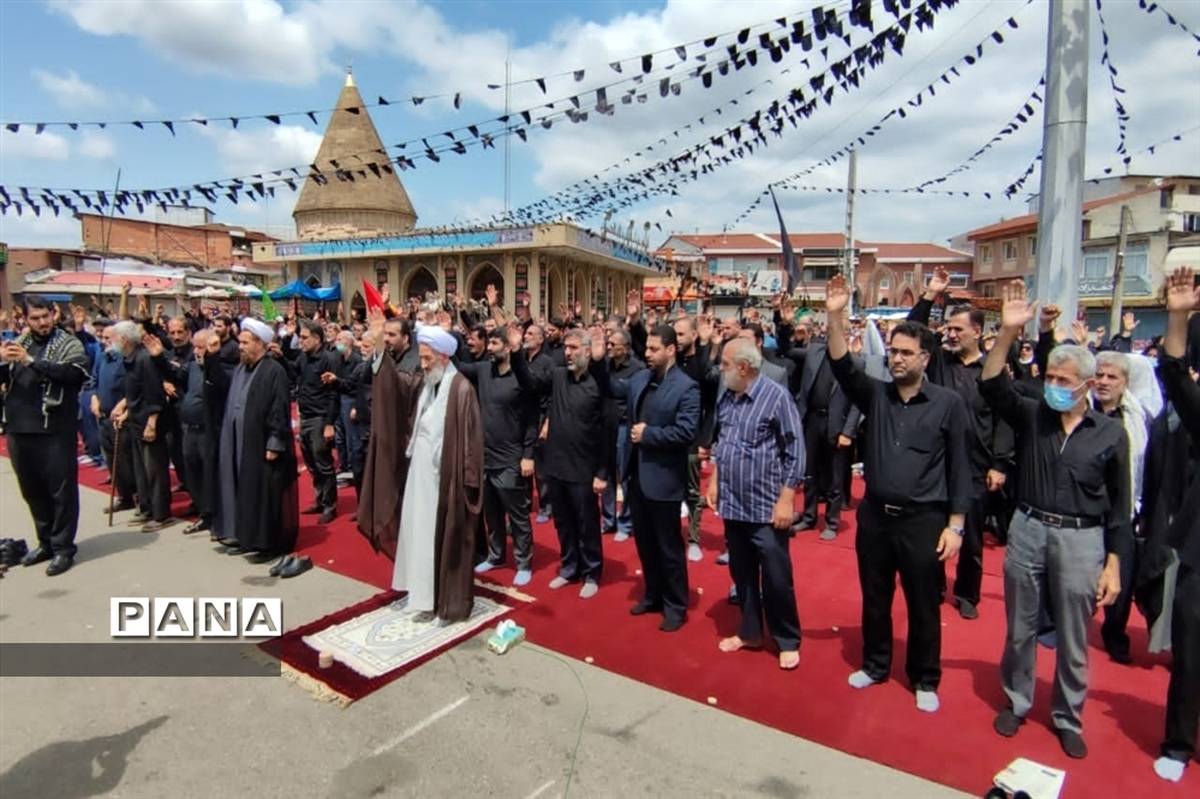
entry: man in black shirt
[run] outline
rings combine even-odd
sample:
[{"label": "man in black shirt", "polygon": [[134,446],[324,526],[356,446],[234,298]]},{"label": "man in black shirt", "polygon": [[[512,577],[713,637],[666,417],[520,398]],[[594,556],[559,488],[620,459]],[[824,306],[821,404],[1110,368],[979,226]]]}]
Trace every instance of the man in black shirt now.
[{"label": "man in black shirt", "polygon": [[[546,422],[550,398],[550,394],[543,394],[540,401],[539,432],[538,442],[535,446],[535,479],[538,497],[538,512],[536,518],[537,523],[542,524],[548,522],[553,512],[550,484],[546,477],[544,455],[545,437],[542,433]],[[554,366],[565,365],[561,358],[556,361],[545,348],[545,332],[538,324],[530,324],[524,331],[524,355],[530,372],[548,380]]]},{"label": "man in black shirt", "polygon": [[[943,333],[933,351],[927,375],[932,382],[955,391],[966,403],[970,424],[968,442],[972,483],[971,503],[966,515],[963,545],[959,554],[954,589],[955,602],[963,619],[974,619],[978,617],[983,569],[983,532],[985,494],[1002,490],[1010,472],[1013,444],[1011,428],[997,417],[979,394],[978,383],[984,356],[981,345],[985,321],[983,312],[968,306],[956,306],[947,309]],[[950,278],[944,269],[939,269],[931,276],[928,288],[909,314],[907,319],[927,325],[935,298],[949,286]]]},{"label": "man in black shirt", "polygon": [[[607,533],[615,532],[614,541],[623,541],[628,539],[633,530],[629,501],[628,475],[619,468],[617,472],[609,482],[602,497],[601,506],[602,532]],[[627,329],[618,327],[607,333],[609,377],[613,381],[627,379],[646,368],[644,363],[631,352],[631,339]],[[613,397],[608,400],[609,425],[616,435],[616,454],[618,467],[625,462],[625,453],[630,444],[629,439],[630,424],[624,397]],[[618,510],[617,492],[618,485],[624,498]]]},{"label": "man in black shirt", "polygon": [[582,581],[581,598],[591,598],[597,593],[603,565],[598,499],[606,487],[611,470],[613,433],[606,429],[605,394],[592,372],[592,354],[597,362],[603,358],[605,350],[602,334],[597,333],[595,339],[579,330],[571,330],[564,338],[564,356],[568,365],[551,367],[549,371],[535,372],[527,362],[523,352],[518,352],[511,362],[518,381],[526,391],[550,397],[547,418],[549,430],[544,449],[545,474],[550,485],[555,527],[560,541],[561,563],[560,572],[550,583],[551,589],[558,589],[570,583]]},{"label": "man in black shirt", "polygon": [[532,575],[532,528],[530,522],[530,481],[534,472],[533,450],[537,435],[538,402],[536,397],[522,388],[511,366],[512,353],[521,349],[523,343],[520,328],[496,327],[487,340],[490,362],[473,363],[456,360],[455,366],[477,389],[484,434],[484,480],[483,515],[487,539],[487,557],[476,566],[476,573],[484,573],[505,564],[508,532],[510,528],[517,569],[513,584],[519,587],[528,584]]},{"label": "man in black shirt", "polygon": [[[328,524],[336,517],[336,477],[333,464],[332,451],[335,435],[334,426],[340,411],[339,398],[334,386],[325,375],[337,375],[341,369],[341,360],[335,351],[325,346],[323,329],[317,322],[302,318],[298,323],[298,334],[301,352],[294,362],[283,360],[295,389],[300,420],[301,448],[306,466],[312,477],[315,494],[314,504],[304,510],[305,514],[319,513],[321,523]],[[271,343],[272,352],[279,352],[279,344]]]},{"label": "man in black shirt", "polygon": [[1056,665],[1051,717],[1063,750],[1072,758],[1086,757],[1081,715],[1087,689],[1088,629],[1096,607],[1112,605],[1120,593],[1119,552],[1127,550],[1131,513],[1128,436],[1120,423],[1091,409],[1087,394],[1094,381],[1095,359],[1083,346],[1059,345],[1049,355],[1042,401],[1023,397],[1014,389],[1004,369],[1008,351],[1035,314],[1035,306],[1026,300],[1024,283],[1018,280],[1004,287],[1001,331],[981,374],[980,393],[996,412],[1010,424],[1017,436],[1017,511],[1010,524],[1004,571],[1007,636],[1001,664],[1002,683],[1011,706],[994,720],[995,731],[1007,737],[1015,735],[1033,705],[1035,683],[1036,641],[1044,591],[1049,593],[1057,630]]},{"label": "man in black shirt", "polygon": [[203,329],[191,336],[192,356],[185,364],[183,392],[176,409],[181,430],[185,471],[188,476],[187,488],[198,519],[183,530],[186,535],[210,529],[213,514],[214,488],[208,477],[212,470],[206,462],[213,454],[207,446],[207,412],[204,399],[205,379],[203,363],[207,353],[208,340],[215,335],[210,329]]},{"label": "man in black shirt", "polygon": [[54,326],[51,304],[33,296],[26,300],[26,317],[31,333],[0,345],[0,386],[4,387],[3,420],[10,457],[22,495],[31,511],[39,543],[21,562],[28,567],[49,560],[46,574],[53,576],[65,572],[73,563],[79,512],[78,469],[75,441],[79,391],[88,378],[86,353],[79,339]]},{"label": "man in black shirt", "polygon": [[677,344],[677,364],[684,373],[700,386],[701,398],[701,422],[698,426],[690,449],[688,462],[689,476],[686,501],[689,519],[688,532],[688,559],[695,562],[704,559],[701,548],[700,525],[702,511],[700,489],[701,460],[699,453],[701,439],[704,433],[704,420],[715,412],[715,404],[717,381],[709,379],[710,368],[708,341],[701,341],[696,318],[689,316],[683,316],[674,322]]},{"label": "man in black shirt", "polygon": [[968,421],[965,407],[958,394],[928,382],[924,373],[931,356],[934,336],[922,325],[907,321],[893,328],[889,343],[890,384],[870,377],[849,356],[843,313],[850,297],[846,281],[839,274],[827,287],[828,353],[836,380],[867,419],[860,440],[867,494],[859,508],[856,548],[863,599],[864,664],[848,678],[851,687],[864,688],[887,680],[891,669],[892,630],[891,609],[897,571],[905,594],[909,621],[906,672],[914,690],[919,711],[934,712],[939,706],[941,624],[938,573],[959,550],[971,487],[966,442]]},{"label": "man in black shirt", "polygon": [[137,491],[138,511],[132,521],[144,523],[142,532],[156,532],[175,522],[171,516],[168,453],[164,430],[159,429],[160,418],[167,404],[163,377],[147,345],[161,349],[161,341],[148,334],[143,335],[141,327],[134,322],[126,320],[114,326],[113,343],[119,348],[125,360],[126,374],[125,397],[113,411],[114,423],[133,443],[133,469]]}]

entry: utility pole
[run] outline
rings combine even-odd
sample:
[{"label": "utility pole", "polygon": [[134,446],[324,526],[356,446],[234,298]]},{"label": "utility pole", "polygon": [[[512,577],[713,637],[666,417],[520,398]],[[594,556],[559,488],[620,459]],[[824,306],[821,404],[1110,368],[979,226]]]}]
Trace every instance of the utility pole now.
[{"label": "utility pole", "polygon": [[1117,247],[1114,269],[1112,296],[1112,303],[1110,314],[1109,334],[1110,338],[1122,332],[1120,325],[1122,313],[1123,289],[1123,265],[1126,246],[1128,206],[1122,205],[1120,211],[1120,217]]},{"label": "utility pole", "polygon": [[1078,283],[1082,269],[1082,199],[1085,171],[1088,71],[1089,0],[1050,0],[1046,68],[1047,81],[1043,137],[1034,295],[1040,302],[1057,304],[1065,319],[1074,319],[1078,303]]},{"label": "utility pole", "polygon": [[[504,141],[504,207],[505,217],[509,215],[510,207],[511,161],[510,151],[511,145],[511,126],[509,126]],[[511,46],[511,40],[506,44],[505,101],[505,113],[506,120],[511,111],[511,62],[510,58]]]},{"label": "utility pole", "polygon": [[849,284],[850,295],[849,310],[852,317],[857,311],[856,304],[856,276],[854,226],[854,211],[856,196],[857,150],[851,149],[849,154],[848,165],[848,178],[846,196],[845,222],[842,271]]}]

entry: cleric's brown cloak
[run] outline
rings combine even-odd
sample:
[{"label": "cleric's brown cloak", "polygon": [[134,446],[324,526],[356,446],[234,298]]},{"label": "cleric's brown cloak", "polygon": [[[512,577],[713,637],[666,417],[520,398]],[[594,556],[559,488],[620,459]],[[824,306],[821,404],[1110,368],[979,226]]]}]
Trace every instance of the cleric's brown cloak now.
[{"label": "cleric's brown cloak", "polygon": [[[473,604],[474,537],[482,510],[483,460],[483,434],[477,396],[472,384],[458,373],[450,381],[441,458],[437,527],[435,531],[435,612],[440,619],[453,622],[469,617]],[[359,530],[371,541],[374,548],[394,560],[408,463],[404,455],[414,424],[417,401],[423,386],[423,375],[402,373],[385,357],[372,385],[372,423],[358,521]]]}]

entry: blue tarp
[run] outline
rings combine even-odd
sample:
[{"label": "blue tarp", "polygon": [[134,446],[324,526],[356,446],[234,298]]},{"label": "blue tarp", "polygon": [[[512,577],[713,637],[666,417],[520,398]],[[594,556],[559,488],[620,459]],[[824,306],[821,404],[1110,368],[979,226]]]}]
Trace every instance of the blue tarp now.
[{"label": "blue tarp", "polygon": [[309,285],[298,279],[268,293],[272,300],[284,300],[296,298],[317,301],[339,301],[341,298],[340,283],[335,283],[331,286],[314,288]]}]

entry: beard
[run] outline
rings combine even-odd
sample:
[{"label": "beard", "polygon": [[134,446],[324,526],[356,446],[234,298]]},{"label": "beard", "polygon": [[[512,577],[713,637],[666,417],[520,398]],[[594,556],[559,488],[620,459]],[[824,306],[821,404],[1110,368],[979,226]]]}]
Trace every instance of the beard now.
[{"label": "beard", "polygon": [[445,365],[437,365],[424,374],[424,382],[426,386],[433,386],[439,384],[444,376],[446,369]]}]

